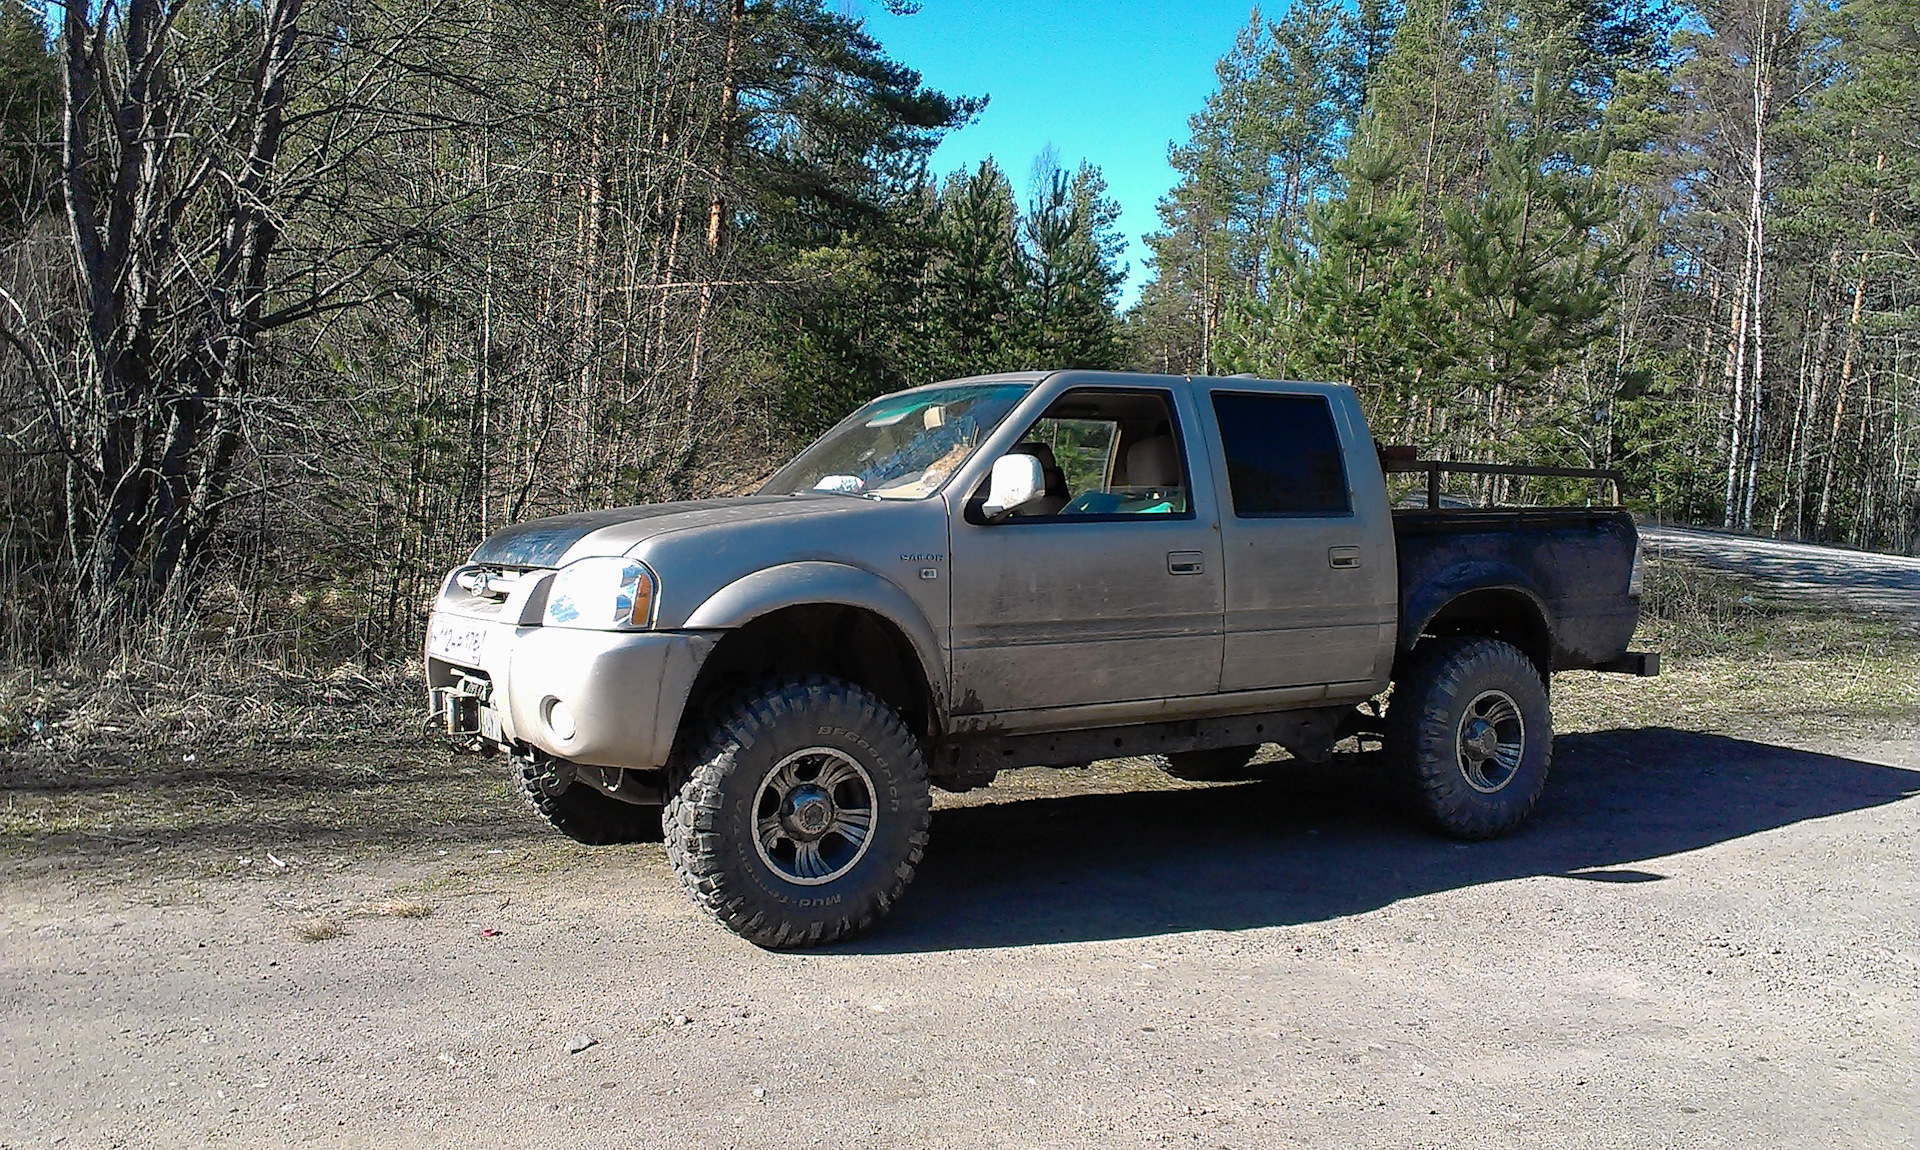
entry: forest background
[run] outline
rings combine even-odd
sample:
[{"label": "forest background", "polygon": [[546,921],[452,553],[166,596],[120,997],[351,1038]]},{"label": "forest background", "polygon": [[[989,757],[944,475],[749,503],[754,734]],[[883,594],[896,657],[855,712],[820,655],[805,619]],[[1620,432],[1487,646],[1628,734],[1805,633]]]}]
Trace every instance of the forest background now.
[{"label": "forest background", "polygon": [[492,528],[565,509],[743,491],[865,397],[986,369],[1070,366],[1342,380],[1356,387],[1380,436],[1443,457],[1622,468],[1635,509],[1651,516],[1912,553],[1920,546],[1920,1],[1295,0],[1274,18],[1254,12],[1171,156],[1176,170],[1138,302],[1123,310],[1117,211],[1095,162],[1067,169],[1052,155],[938,175],[927,158],[983,101],[930,90],[850,17],[821,0],[122,0],[95,8],[0,3],[0,658],[34,664],[226,655],[298,670],[410,657],[439,577]]}]

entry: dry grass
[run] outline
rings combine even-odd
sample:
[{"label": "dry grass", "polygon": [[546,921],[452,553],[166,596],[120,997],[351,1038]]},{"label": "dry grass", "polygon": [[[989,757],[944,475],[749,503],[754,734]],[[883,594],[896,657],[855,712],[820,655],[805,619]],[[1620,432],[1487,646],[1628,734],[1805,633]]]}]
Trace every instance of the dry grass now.
[{"label": "dry grass", "polygon": [[156,665],[111,667],[89,675],[78,670],[0,669],[0,860],[63,852],[102,862],[135,854],[152,856],[142,870],[183,865],[195,870],[264,868],[265,852],[293,844],[329,844],[343,849],[425,842],[440,845],[515,837],[534,829],[511,799],[500,762],[455,755],[422,728],[423,694],[415,668],[397,667],[306,675],[228,664],[171,669]]},{"label": "dry grass", "polygon": [[[301,676],[235,665],[177,671],[155,666],[111,668],[93,675],[0,669],[0,866],[34,865],[56,853],[102,872],[134,876],[167,868],[197,873],[292,873],[263,864],[266,852],[321,847],[332,858],[405,847],[444,849],[464,844],[510,847],[531,867],[579,865],[564,838],[543,832],[511,794],[501,761],[454,755],[419,727],[421,688],[407,667]],[[1565,732],[1663,726],[1781,740],[1912,739],[1920,729],[1920,644],[1908,625],[1770,598],[1761,587],[1671,561],[1653,565],[1638,646],[1663,652],[1663,675],[1651,680],[1576,672],[1556,678],[1556,726]],[[1008,771],[992,789],[938,799],[943,806],[1005,801],[1092,782],[1077,773]],[[1183,787],[1145,760],[1103,766],[1098,786],[1132,789]],[[402,918],[426,917],[433,907],[414,897],[394,894],[360,912]]]},{"label": "dry grass", "polygon": [[415,667],[339,668],[324,674],[297,675],[258,665],[212,661],[186,668],[120,663],[101,669],[0,668],[0,856],[64,847],[87,853],[148,850],[161,861],[223,855],[222,866],[241,867],[281,844],[298,842],[391,843],[423,838],[447,841],[499,836],[502,826],[519,829],[498,763],[454,756],[422,730],[423,694]]},{"label": "dry grass", "polygon": [[312,942],[323,941],[337,937],[342,933],[342,929],[336,922],[326,918],[312,918],[301,923],[296,930],[298,937],[305,941]]},{"label": "dry grass", "polygon": [[0,667],[0,782],[19,771],[56,770],[63,765],[132,758],[193,765],[205,753],[338,746],[375,741],[388,744],[416,733],[424,707],[418,666],[397,665],[369,668],[345,664],[327,671],[296,675],[261,664],[207,659],[185,667],[121,660],[101,668]]},{"label": "dry grass", "polygon": [[191,769],[149,768],[123,761],[12,780],[0,795],[0,862],[59,852],[118,866],[135,856],[152,856],[142,869],[160,865],[263,875],[291,873],[265,862],[265,853],[323,848],[327,858],[399,847],[439,847],[516,842],[539,833],[537,825],[510,793],[500,761],[459,757],[424,741],[357,754],[328,748],[286,748],[270,756],[206,754]]},{"label": "dry grass", "polygon": [[1651,563],[1637,646],[1662,652],[1662,675],[1645,680],[1580,672],[1558,676],[1555,695],[1556,728],[1567,731],[1657,725],[1742,735],[1770,734],[1801,739],[1913,737],[1920,732],[1920,640],[1904,620],[1866,616],[1772,595],[1762,585],[1672,560]]},{"label": "dry grass", "polygon": [[432,915],[434,907],[427,903],[416,899],[396,898],[380,904],[377,909],[379,914],[390,917],[410,919],[423,919]]}]

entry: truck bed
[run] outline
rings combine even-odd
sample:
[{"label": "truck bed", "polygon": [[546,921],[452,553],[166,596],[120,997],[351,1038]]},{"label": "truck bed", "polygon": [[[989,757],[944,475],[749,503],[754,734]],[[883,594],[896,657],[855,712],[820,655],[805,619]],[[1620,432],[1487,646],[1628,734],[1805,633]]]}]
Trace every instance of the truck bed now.
[{"label": "truck bed", "polygon": [[[1401,509],[1393,512],[1398,560],[1400,650],[1408,650],[1423,635],[1513,607],[1515,596],[1526,596],[1539,610],[1538,620],[1514,626],[1524,648],[1550,670],[1591,669],[1615,665],[1625,656],[1638,619],[1639,603],[1629,590],[1638,548],[1637,530],[1630,514],[1615,507]],[[1470,603],[1437,620],[1434,614],[1467,587],[1489,588]]]}]

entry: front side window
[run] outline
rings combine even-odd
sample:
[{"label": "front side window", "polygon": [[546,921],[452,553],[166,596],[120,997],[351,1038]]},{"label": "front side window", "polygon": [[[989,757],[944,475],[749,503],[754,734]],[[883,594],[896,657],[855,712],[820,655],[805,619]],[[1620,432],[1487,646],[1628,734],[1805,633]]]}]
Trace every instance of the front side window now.
[{"label": "front side window", "polygon": [[889,500],[920,499],[932,494],[966,461],[980,441],[994,430],[1031,387],[1026,384],[968,384],[924,389],[881,397],[858,410],[772,476],[759,494],[831,493]]},{"label": "front side window", "polygon": [[1044,497],[1011,513],[1010,520],[1079,520],[1156,516],[1190,516],[1185,460],[1168,396],[1164,392],[1076,389],[1062,394],[1024,433],[1008,454],[1029,454],[1038,457],[1047,483]]},{"label": "front side window", "polygon": [[1224,449],[1234,514],[1242,518],[1297,516],[1342,516],[1352,512],[1341,446],[1325,396],[1215,392],[1211,395]]}]

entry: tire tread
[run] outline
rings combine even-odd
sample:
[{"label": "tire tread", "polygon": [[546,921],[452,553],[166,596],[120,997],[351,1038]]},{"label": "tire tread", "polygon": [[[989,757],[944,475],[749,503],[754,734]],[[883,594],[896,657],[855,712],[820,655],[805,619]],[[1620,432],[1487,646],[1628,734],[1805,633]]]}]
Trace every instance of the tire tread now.
[{"label": "tire tread", "polygon": [[[663,835],[669,860],[689,896],[736,934],[766,948],[781,949],[831,942],[866,930],[893,906],[915,874],[929,838],[931,800],[925,784],[926,772],[915,738],[898,716],[874,695],[853,684],[818,674],[771,681],[745,694],[715,724],[692,757],[677,788],[672,789],[662,815]],[[911,823],[907,857],[891,872],[891,880],[864,894],[836,920],[819,919],[801,925],[773,915],[730,880],[722,860],[723,838],[714,828],[722,815],[725,788],[737,754],[767,737],[782,718],[834,708],[848,713],[849,725],[909,748],[900,765],[922,784],[913,790],[919,801],[900,813]]]},{"label": "tire tread", "polygon": [[[1520,650],[1500,640],[1475,636],[1455,636],[1426,641],[1416,648],[1397,680],[1385,722],[1389,764],[1405,784],[1420,815],[1437,830],[1452,837],[1471,840],[1489,839],[1512,830],[1528,819],[1543,792],[1551,764],[1551,714],[1538,668]],[[1470,680],[1489,673],[1511,677],[1515,685],[1539,691],[1538,705],[1546,716],[1547,744],[1540,749],[1541,763],[1516,801],[1482,794],[1467,785],[1452,754],[1442,757],[1434,749],[1442,744],[1451,751],[1455,735],[1453,709]]]},{"label": "tire tread", "polygon": [[570,838],[585,845],[602,846],[648,841],[654,837],[652,831],[656,808],[623,802],[576,782],[557,793],[548,793],[539,786],[540,764],[530,755],[515,753],[510,760],[510,774],[514,790],[535,817]]}]

